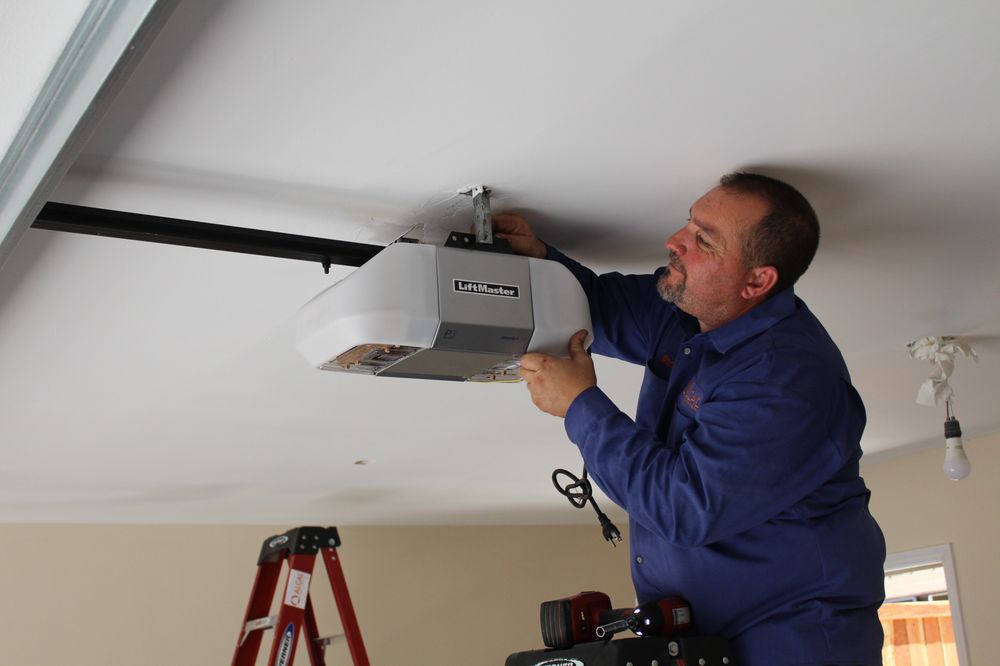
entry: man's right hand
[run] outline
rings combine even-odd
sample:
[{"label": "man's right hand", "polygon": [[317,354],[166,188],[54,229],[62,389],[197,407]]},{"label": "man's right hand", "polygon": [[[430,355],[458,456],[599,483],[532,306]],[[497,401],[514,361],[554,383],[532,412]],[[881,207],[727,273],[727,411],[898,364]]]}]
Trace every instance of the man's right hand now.
[{"label": "man's right hand", "polygon": [[536,237],[529,225],[518,213],[499,213],[492,216],[494,235],[499,238],[507,240],[514,251],[520,254],[541,259],[547,255],[547,249],[544,243]]}]

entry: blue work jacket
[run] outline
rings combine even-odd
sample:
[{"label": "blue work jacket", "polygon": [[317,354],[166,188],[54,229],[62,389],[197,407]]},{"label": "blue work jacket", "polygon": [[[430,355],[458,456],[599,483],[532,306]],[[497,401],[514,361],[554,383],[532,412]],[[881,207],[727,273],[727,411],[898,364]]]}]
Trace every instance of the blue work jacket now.
[{"label": "blue work jacket", "polygon": [[639,602],[676,595],[689,599],[698,632],[728,636],[742,666],[880,665],[883,634],[876,610],[884,599],[883,568],[886,542],[868,507],[870,493],[859,474],[860,440],[867,417],[838,348],[805,304],[788,288],[723,327],[701,334],[697,320],[662,300],[655,285],[664,268],[649,276],[610,274],[600,276],[550,247],[548,257],[568,266],[588,294],[595,335],[593,352],[646,366],[634,422],[597,387],[588,389],[572,402],[565,419],[566,432],[581,452],[596,485],[629,514],[632,576]]}]

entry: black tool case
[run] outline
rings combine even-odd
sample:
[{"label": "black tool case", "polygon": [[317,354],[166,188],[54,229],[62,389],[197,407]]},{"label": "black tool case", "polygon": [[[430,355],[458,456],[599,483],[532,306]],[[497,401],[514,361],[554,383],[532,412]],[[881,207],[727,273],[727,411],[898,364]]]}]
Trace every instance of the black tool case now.
[{"label": "black tool case", "polygon": [[633,638],[585,643],[561,650],[537,650],[521,652],[510,655],[505,662],[506,666],[737,666],[726,639],[718,636],[688,635],[684,636]]}]

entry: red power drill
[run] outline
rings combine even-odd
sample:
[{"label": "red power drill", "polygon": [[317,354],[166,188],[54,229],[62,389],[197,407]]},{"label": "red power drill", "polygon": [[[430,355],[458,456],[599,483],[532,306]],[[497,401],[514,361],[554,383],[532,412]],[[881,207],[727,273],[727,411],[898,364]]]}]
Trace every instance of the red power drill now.
[{"label": "red power drill", "polygon": [[611,617],[612,608],[609,595],[595,591],[586,591],[566,598],[542,602],[540,610],[541,627],[543,642],[549,648],[563,649],[581,643],[597,640],[595,628],[620,616]]},{"label": "red power drill", "polygon": [[641,604],[633,610],[626,611],[627,615],[604,622],[593,631],[597,638],[605,638],[624,630],[628,629],[638,636],[665,636],[682,632],[691,628],[691,608],[687,601],[678,597],[671,597]]},{"label": "red power drill", "polygon": [[577,644],[594,641],[628,629],[640,636],[664,635],[676,633],[689,629],[691,625],[690,605],[682,599],[672,598],[647,603],[635,608],[612,609],[609,596],[601,592],[588,591],[566,598],[543,602],[540,611],[543,643],[549,648],[564,649]]}]

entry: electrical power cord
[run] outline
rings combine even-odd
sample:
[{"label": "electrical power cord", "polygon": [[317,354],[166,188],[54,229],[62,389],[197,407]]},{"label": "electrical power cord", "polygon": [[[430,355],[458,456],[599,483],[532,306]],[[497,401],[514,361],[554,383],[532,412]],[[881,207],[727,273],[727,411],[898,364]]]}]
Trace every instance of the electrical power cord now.
[{"label": "electrical power cord", "polygon": [[[581,478],[564,469],[555,469],[552,474],[552,482],[558,492],[568,499],[574,507],[582,509],[589,502],[597,514],[601,526],[604,539],[616,547],[616,542],[622,542],[622,537],[619,530],[611,521],[606,514],[601,511],[593,497],[592,485],[588,479],[587,467],[584,466]],[[560,477],[567,477],[567,483],[560,483]]]}]

